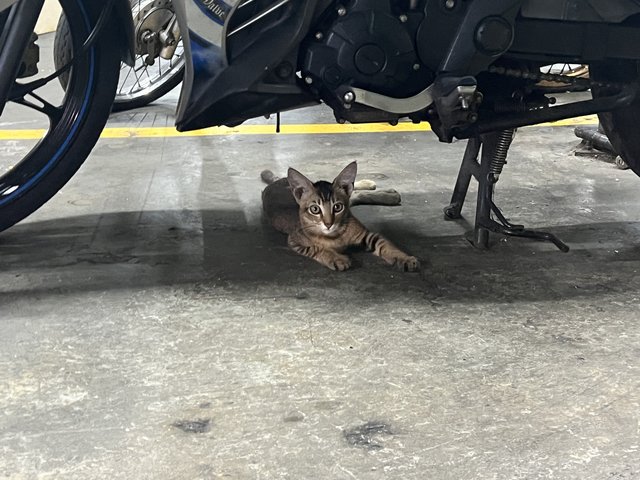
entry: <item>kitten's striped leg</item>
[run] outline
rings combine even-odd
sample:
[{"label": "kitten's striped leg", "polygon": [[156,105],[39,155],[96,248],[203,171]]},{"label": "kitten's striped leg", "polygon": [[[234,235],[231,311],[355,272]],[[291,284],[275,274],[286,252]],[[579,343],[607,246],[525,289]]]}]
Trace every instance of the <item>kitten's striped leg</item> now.
[{"label": "kitten's striped leg", "polygon": [[378,233],[366,232],[362,242],[367,250],[380,257],[386,262],[391,265],[395,265],[400,269],[409,272],[414,272],[419,270],[420,266],[419,260],[415,257],[407,255],[392,243]]},{"label": "kitten's striped leg", "polygon": [[298,254],[311,258],[325,266],[333,270],[344,271],[351,267],[351,261],[349,257],[332,250],[325,249],[315,246],[307,246],[298,244],[289,237],[288,242],[289,247]]}]

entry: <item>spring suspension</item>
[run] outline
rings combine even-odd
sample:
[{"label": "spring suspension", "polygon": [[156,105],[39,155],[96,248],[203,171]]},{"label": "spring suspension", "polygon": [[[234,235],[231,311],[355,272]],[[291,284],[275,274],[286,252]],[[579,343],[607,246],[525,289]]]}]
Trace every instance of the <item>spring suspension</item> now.
[{"label": "spring suspension", "polygon": [[490,179],[493,184],[497,182],[502,171],[507,162],[507,155],[515,134],[515,129],[508,129],[500,132],[497,141],[494,154],[490,164],[489,173]]}]

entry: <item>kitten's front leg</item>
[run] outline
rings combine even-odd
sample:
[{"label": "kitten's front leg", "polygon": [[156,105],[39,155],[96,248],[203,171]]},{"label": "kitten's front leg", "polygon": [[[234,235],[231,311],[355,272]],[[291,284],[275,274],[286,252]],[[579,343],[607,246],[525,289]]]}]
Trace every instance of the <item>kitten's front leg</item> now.
[{"label": "kitten's front leg", "polygon": [[315,246],[306,246],[298,244],[289,236],[288,243],[289,247],[298,254],[311,258],[325,266],[333,270],[344,271],[351,267],[351,261],[349,257],[332,250],[325,249]]},{"label": "kitten's front leg", "polygon": [[380,257],[386,262],[391,265],[395,265],[400,269],[409,272],[413,272],[418,271],[420,267],[420,263],[418,259],[405,253],[380,234],[367,231],[362,240],[362,242],[367,250]]}]

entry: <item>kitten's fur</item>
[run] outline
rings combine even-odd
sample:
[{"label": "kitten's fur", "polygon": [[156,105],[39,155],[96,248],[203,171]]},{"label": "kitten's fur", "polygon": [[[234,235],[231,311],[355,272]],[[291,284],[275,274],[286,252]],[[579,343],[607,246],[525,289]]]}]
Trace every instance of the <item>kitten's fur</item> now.
[{"label": "kitten's fur", "polygon": [[419,260],[403,252],[379,234],[370,232],[352,215],[349,209],[349,199],[352,193],[357,170],[356,162],[351,162],[336,178],[332,183],[324,181],[313,183],[295,169],[289,168],[287,178],[277,179],[271,171],[262,172],[261,177],[268,185],[262,193],[263,206],[265,217],[275,229],[288,235],[288,244],[296,253],[312,258],[328,268],[342,271],[351,267],[351,259],[343,253],[351,246],[361,246],[393,265],[405,271],[415,271],[419,269]]}]

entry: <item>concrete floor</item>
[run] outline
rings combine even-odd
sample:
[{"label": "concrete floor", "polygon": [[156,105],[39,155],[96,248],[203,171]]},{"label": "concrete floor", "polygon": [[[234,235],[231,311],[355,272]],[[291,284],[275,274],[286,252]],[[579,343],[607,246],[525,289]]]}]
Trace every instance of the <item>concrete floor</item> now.
[{"label": "concrete floor", "polygon": [[[509,165],[498,186],[497,201],[514,221],[555,232],[572,247],[567,255],[544,243],[498,238],[489,252],[478,252],[464,239],[469,223],[443,221],[442,209],[448,201],[465,143],[441,146],[433,135],[421,133],[102,139],[78,175],[41,210],[0,237],[0,478],[123,479],[585,479],[629,480],[640,478],[640,343],[638,271],[640,267],[640,180],[632,172],[571,153],[578,142],[568,127],[521,129]],[[332,272],[287,250],[283,238],[260,225],[260,171],[266,167],[282,173],[290,165],[317,179],[332,178],[350,160],[359,160],[360,178],[372,178],[403,193],[402,207],[355,207],[358,218],[424,260],[422,274],[401,274],[366,253],[356,254],[356,267],[345,273]],[[171,124],[175,95],[137,112],[113,115],[110,126]],[[331,121],[322,109],[284,115],[284,123]],[[463,212],[471,221],[474,201]]]}]

